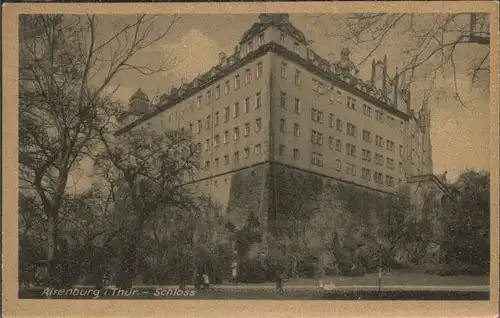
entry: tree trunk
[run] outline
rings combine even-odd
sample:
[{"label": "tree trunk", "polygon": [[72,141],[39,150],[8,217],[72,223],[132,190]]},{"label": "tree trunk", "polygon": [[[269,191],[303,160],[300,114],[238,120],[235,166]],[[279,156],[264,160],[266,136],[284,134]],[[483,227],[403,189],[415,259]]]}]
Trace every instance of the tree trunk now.
[{"label": "tree trunk", "polygon": [[47,239],[48,243],[47,254],[47,275],[46,279],[49,286],[53,287],[57,287],[61,283],[60,280],[59,257],[58,249],[57,245],[59,238],[58,228],[57,215],[53,213],[49,213],[48,224],[48,232]]}]

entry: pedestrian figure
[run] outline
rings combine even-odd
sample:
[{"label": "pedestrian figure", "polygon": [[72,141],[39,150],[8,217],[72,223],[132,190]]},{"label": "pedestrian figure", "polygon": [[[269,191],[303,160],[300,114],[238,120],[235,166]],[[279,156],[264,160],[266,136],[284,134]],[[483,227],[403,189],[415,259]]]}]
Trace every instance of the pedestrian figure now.
[{"label": "pedestrian figure", "polygon": [[209,285],[210,283],[209,278],[207,274],[203,274],[202,279],[203,277],[203,282],[204,290],[208,290],[209,289]]},{"label": "pedestrian figure", "polygon": [[284,275],[280,273],[280,274],[277,275],[277,283],[276,287],[277,291],[282,292],[283,292]]}]

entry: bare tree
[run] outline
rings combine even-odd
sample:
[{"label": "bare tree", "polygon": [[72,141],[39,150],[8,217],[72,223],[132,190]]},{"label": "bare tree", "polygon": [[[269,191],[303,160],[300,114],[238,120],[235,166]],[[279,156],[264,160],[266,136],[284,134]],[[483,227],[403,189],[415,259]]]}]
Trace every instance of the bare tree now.
[{"label": "bare tree", "polygon": [[19,106],[20,133],[19,149],[20,177],[23,191],[35,191],[48,220],[48,258],[49,280],[53,280],[57,261],[60,213],[71,173],[76,169],[87,152],[100,142],[95,133],[109,124],[111,111],[109,85],[118,73],[132,69],[146,75],[168,70],[171,66],[169,57],[153,67],[134,64],[133,57],[166,37],[179,19],[175,15],[165,29],[157,30],[154,16],[137,15],[132,22],[115,21],[112,33],[107,37],[100,32],[100,18],[94,15],[82,16],[48,15],[25,15],[20,17],[20,51]]},{"label": "bare tree", "polygon": [[[118,186],[113,189],[115,196],[115,207],[119,212],[120,217],[116,220],[127,232],[123,238],[120,275],[119,282],[124,287],[130,287],[137,273],[139,264],[137,257],[137,251],[144,239],[146,229],[150,228],[152,220],[161,221],[167,226],[173,225],[177,228],[173,234],[179,244],[191,245],[195,226],[197,207],[194,198],[188,190],[183,186],[186,181],[199,167],[199,159],[197,147],[186,133],[179,131],[158,132],[150,126],[144,125],[113,138],[103,133],[100,137],[104,147],[104,151],[96,157],[96,165],[105,180],[111,181]],[[153,227],[152,234],[156,233]]]},{"label": "bare tree", "polygon": [[[435,85],[438,72],[452,74],[454,87],[452,96],[463,106],[467,105],[457,84],[457,65],[465,62],[469,69],[468,74],[473,85],[483,73],[489,74],[490,40],[489,15],[484,13],[423,14],[407,13],[392,14],[386,13],[365,13],[349,15],[342,19],[337,31],[333,28],[326,27],[326,36],[335,38],[366,51],[358,58],[357,65],[361,65],[393,45],[395,41],[405,41],[399,44],[400,48],[399,74],[405,77],[410,83],[415,82],[419,76],[425,78],[430,91]],[[328,15],[315,16],[315,23],[324,23],[328,22]],[[465,47],[469,54],[459,54],[459,47]]]}]

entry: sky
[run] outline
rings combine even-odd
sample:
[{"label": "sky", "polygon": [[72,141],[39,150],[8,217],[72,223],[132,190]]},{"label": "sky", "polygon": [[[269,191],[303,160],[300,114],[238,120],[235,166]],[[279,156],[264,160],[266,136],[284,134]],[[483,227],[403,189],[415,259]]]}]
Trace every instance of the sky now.
[{"label": "sky", "polygon": [[[130,71],[119,73],[109,88],[120,86],[113,97],[124,102],[140,87],[149,97],[166,92],[173,86],[178,86],[183,79],[190,81],[199,74],[205,72],[217,63],[219,52],[233,53],[235,46],[243,34],[253,23],[258,21],[258,15],[254,14],[222,15],[213,14],[209,15],[184,15],[167,36],[153,46],[140,53],[133,62],[148,65],[157,63],[169,55],[176,66],[165,72],[147,76]],[[470,46],[457,48],[456,54],[457,64],[457,87],[466,103],[466,107],[462,107],[457,101],[444,97],[455,90],[455,83],[451,71],[439,75],[435,89],[442,93],[441,98],[432,99],[429,106],[432,112],[431,133],[433,151],[434,173],[439,174],[446,172],[449,180],[454,180],[464,169],[489,170],[489,131],[488,80],[483,79],[476,87],[471,87],[467,61],[472,56],[483,56],[485,47]],[[291,22],[303,32],[308,39],[313,41],[312,48],[323,57],[328,58],[329,54],[335,58],[339,57],[341,48],[345,46],[350,49],[352,59],[356,64],[366,56],[368,49],[363,47],[356,47],[342,39],[331,35],[331,30],[338,30],[342,28],[343,15],[324,17],[318,20],[314,15],[290,15]],[[396,67],[401,67],[402,53],[409,40],[405,34],[395,32],[374,54],[375,59],[381,59],[387,54],[390,73],[394,73]],[[429,82],[425,76],[421,76],[412,86],[412,108],[420,109],[422,95]],[[117,16],[106,16],[100,26],[100,31],[103,36],[110,33],[109,22],[117,19]],[[154,30],[160,30],[168,25],[172,16],[158,16]],[[360,77],[368,80],[371,68],[371,59],[360,66]],[[425,23],[426,16],[420,20]]]}]

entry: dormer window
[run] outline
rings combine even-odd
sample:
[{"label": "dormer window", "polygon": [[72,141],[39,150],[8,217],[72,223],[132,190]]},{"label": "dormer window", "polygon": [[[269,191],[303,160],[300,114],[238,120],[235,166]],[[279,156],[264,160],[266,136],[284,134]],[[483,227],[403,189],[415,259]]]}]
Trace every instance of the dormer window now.
[{"label": "dormer window", "polygon": [[247,45],[247,51],[249,52],[253,51],[253,41],[249,41]]},{"label": "dormer window", "polygon": [[260,34],[258,40],[259,38],[259,45],[263,45],[264,43],[264,33],[262,33]]},{"label": "dormer window", "polygon": [[301,53],[300,52],[300,47],[298,43],[296,42],[294,42],[294,52],[297,54]]},{"label": "dormer window", "polygon": [[280,43],[284,45],[285,44],[285,40],[286,36],[285,33],[281,32],[280,37]]}]

